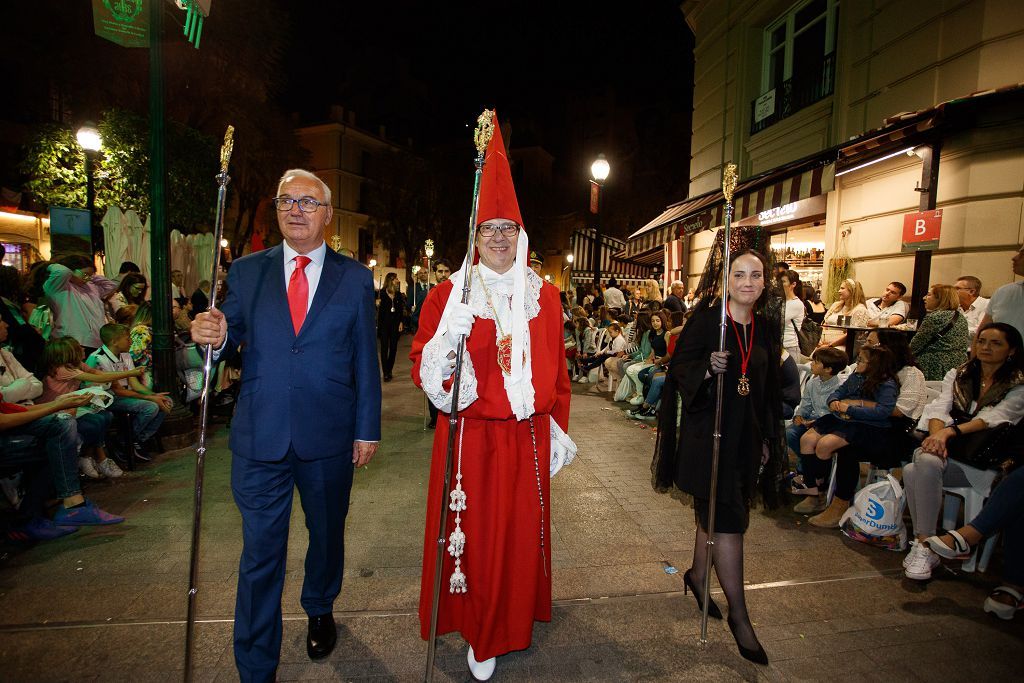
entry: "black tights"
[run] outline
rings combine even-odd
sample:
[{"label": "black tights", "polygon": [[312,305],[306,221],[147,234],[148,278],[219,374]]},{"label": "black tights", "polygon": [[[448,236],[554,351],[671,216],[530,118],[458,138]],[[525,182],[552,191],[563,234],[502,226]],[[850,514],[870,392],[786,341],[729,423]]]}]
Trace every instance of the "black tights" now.
[{"label": "black tights", "polygon": [[[738,643],[749,649],[757,649],[758,640],[751,624],[746,605],[743,584],[743,533],[716,533],[714,541],[713,565],[720,584],[728,601],[728,613],[736,627],[736,635]],[[694,549],[693,562],[690,575],[698,589],[703,585],[708,549],[707,540],[709,535],[698,523]]]}]

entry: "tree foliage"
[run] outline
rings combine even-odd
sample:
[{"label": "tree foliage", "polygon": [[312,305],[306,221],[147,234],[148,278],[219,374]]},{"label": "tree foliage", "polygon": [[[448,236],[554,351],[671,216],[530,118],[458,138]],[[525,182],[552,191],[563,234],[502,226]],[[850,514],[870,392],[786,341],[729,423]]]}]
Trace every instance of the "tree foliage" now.
[{"label": "tree foliage", "polygon": [[[103,142],[94,171],[96,211],[101,217],[110,206],[134,210],[144,217],[149,211],[149,172],[148,123],[145,118],[123,110],[111,110],[102,114],[98,126]],[[218,164],[218,145],[211,137],[172,121],[166,130],[167,188],[167,217],[169,226],[187,233],[212,225],[216,188],[214,181]],[[25,188],[46,206],[86,207],[86,156],[70,127],[44,123],[27,147],[22,170],[28,178]]]}]

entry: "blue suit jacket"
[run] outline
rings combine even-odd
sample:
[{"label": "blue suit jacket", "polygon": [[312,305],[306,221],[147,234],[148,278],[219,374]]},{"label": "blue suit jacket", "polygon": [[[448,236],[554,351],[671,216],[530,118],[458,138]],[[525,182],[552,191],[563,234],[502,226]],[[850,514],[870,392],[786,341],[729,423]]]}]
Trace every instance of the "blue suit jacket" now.
[{"label": "blue suit jacket", "polygon": [[284,277],[283,249],[281,245],[237,260],[228,271],[228,294],[221,308],[229,324],[227,349],[244,343],[241,384],[230,436],[230,449],[237,455],[256,460],[281,460],[292,446],[301,460],[335,457],[351,452],[354,440],[378,441],[380,437],[381,391],[378,361],[372,275],[363,265],[328,248],[315,297],[297,336],[292,327]]}]

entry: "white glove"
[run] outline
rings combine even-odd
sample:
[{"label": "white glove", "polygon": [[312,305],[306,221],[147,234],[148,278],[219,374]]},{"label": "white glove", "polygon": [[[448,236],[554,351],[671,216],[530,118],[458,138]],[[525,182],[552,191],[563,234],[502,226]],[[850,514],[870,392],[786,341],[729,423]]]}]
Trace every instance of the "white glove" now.
[{"label": "white glove", "polygon": [[454,302],[448,312],[447,329],[446,337],[454,347],[459,336],[469,336],[475,317],[472,309],[468,304],[464,304],[460,302]]}]

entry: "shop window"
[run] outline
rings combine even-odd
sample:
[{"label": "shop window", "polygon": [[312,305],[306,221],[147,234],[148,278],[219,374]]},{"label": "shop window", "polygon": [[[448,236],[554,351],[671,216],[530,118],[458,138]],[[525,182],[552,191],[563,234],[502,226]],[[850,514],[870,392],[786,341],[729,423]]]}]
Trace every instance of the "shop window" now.
[{"label": "shop window", "polygon": [[30,246],[22,243],[18,243],[0,242],[0,247],[3,251],[2,256],[2,265],[14,267],[20,272],[24,272],[27,268],[29,264],[27,257],[29,256]]},{"label": "shop window", "polygon": [[838,0],[803,0],[765,28],[763,42],[761,93],[751,104],[751,135],[832,94],[834,87],[835,61],[835,46],[839,5]]}]

